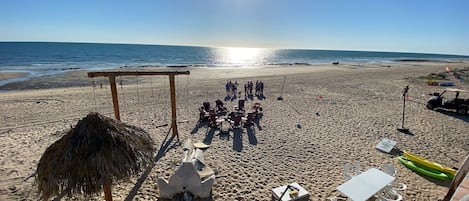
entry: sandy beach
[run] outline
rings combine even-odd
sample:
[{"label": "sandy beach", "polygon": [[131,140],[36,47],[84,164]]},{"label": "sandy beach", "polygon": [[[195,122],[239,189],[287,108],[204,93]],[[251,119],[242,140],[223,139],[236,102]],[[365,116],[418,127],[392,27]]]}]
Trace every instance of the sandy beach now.
[{"label": "sandy beach", "polygon": [[[380,168],[384,164],[390,164],[397,169],[396,182],[406,184],[408,189],[398,192],[407,200],[437,200],[443,198],[451,181],[438,181],[424,177],[408,169],[392,155],[375,150],[376,144],[385,137],[397,142],[396,148],[412,152],[451,167],[460,167],[469,152],[469,115],[461,116],[452,112],[427,110],[425,105],[429,93],[442,91],[444,87],[427,85],[424,80],[417,77],[445,71],[445,65],[460,69],[469,66],[468,61],[450,63],[402,61],[390,64],[294,66],[273,66],[262,68],[225,69],[209,68],[169,68],[163,70],[190,70],[190,76],[177,76],[177,109],[180,138],[210,144],[204,155],[209,166],[215,170],[216,178],[213,188],[213,200],[271,200],[271,188],[297,182],[309,192],[311,200],[324,200],[335,196],[344,197],[335,189],[345,181],[343,176],[345,164],[359,162],[364,166]],[[56,77],[50,77],[9,85],[23,90],[0,92],[0,200],[38,200],[33,184],[35,171],[39,160],[46,148],[61,137],[57,132],[71,127],[90,112],[98,112],[109,117],[114,117],[108,81],[104,79],[88,78],[83,70]],[[124,77],[118,91],[122,121],[146,129],[155,141],[155,147],[159,148],[167,135],[168,127],[156,127],[171,122],[168,78],[164,76],[149,77]],[[224,99],[226,94],[224,86],[229,79],[243,84],[249,81],[263,80],[265,87],[265,100],[255,99],[246,101],[246,107],[251,107],[255,103],[262,103],[263,115],[259,125],[250,130],[245,129],[230,133],[229,138],[218,135],[219,131],[205,126],[198,126],[199,108],[205,100],[214,105],[216,99]],[[167,179],[174,173],[182,159],[182,146],[174,146],[166,151],[146,177],[137,176],[126,182],[113,183],[113,200],[157,200],[159,193],[157,178]],[[406,109],[405,127],[409,128],[412,135],[401,133],[395,129],[401,127],[402,109],[402,90],[408,84],[410,88]],[[103,200],[104,194],[88,198],[74,197],[61,200]],[[469,90],[468,82],[455,81],[456,88]],[[237,105],[237,99],[224,102],[230,110]],[[276,99],[280,95],[285,75],[286,79],[281,101]]]}]

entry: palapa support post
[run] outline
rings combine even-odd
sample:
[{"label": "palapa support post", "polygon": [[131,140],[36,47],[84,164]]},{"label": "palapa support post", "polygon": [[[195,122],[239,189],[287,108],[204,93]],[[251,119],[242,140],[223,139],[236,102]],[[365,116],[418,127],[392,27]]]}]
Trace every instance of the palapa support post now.
[{"label": "palapa support post", "polygon": [[115,77],[118,76],[128,76],[161,75],[169,75],[171,98],[171,111],[172,115],[171,124],[171,128],[173,131],[173,137],[177,136],[179,141],[177,125],[176,101],[175,75],[183,75],[181,74],[189,75],[191,71],[106,71],[104,72],[88,72],[88,77],[92,78],[95,77],[109,77],[111,88],[114,112],[116,119],[120,121],[120,116],[118,100],[116,84]]},{"label": "palapa support post", "polygon": [[112,96],[113,106],[114,110],[115,118],[120,121],[120,115],[118,99],[117,92],[115,76],[109,76],[111,90]]},{"label": "palapa support post", "polygon": [[112,197],[111,182],[107,181],[109,182],[107,182],[103,185],[103,189],[105,196],[105,200],[107,201],[111,201],[113,200]]}]

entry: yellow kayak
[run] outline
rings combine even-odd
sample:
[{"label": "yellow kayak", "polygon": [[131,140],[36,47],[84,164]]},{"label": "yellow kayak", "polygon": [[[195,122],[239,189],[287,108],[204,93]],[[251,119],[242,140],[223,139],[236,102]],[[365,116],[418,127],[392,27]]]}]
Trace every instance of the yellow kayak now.
[{"label": "yellow kayak", "polygon": [[449,167],[444,166],[438,163],[430,161],[422,157],[411,153],[406,151],[404,151],[404,156],[409,160],[422,166],[423,166],[445,173],[452,178],[456,175],[456,170],[453,169]]}]

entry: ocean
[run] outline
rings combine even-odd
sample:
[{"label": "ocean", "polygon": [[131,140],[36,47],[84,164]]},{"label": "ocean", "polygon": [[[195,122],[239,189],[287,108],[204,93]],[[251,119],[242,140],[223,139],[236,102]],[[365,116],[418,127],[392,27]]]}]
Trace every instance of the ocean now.
[{"label": "ocean", "polygon": [[139,67],[144,68],[145,66],[178,67],[225,68],[259,67],[273,65],[299,65],[328,64],[333,62],[348,63],[385,63],[399,61],[430,60],[437,60],[448,61],[469,59],[469,56],[434,54],[388,52],[354,51],[326,50],[265,49],[257,48],[221,48],[186,46],[148,45],[128,44],[73,43],[72,43],[50,42],[0,42],[0,72],[26,72],[28,76],[13,80],[0,80],[0,86],[12,82],[30,79],[37,77],[56,75],[75,70],[98,70],[113,69],[123,67]]}]

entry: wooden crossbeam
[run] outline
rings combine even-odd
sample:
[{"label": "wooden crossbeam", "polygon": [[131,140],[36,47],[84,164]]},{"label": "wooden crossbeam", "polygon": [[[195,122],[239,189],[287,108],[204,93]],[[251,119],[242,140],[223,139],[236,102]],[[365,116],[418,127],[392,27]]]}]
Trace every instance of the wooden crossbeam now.
[{"label": "wooden crossbeam", "polygon": [[120,76],[142,76],[163,75],[168,75],[170,84],[171,108],[172,120],[171,127],[173,132],[173,136],[178,136],[179,140],[177,125],[176,109],[175,82],[175,75],[189,75],[191,71],[98,71],[96,72],[88,72],[88,77],[92,78],[95,77],[109,77],[113,103],[115,118],[120,121],[119,103],[118,102],[117,90],[115,77]]},{"label": "wooden crossbeam", "polygon": [[184,74],[189,75],[191,71],[97,71],[95,72],[88,72],[88,77],[92,78],[95,77],[108,77],[115,76],[113,77],[122,76],[136,76],[155,75],[182,75]]}]

